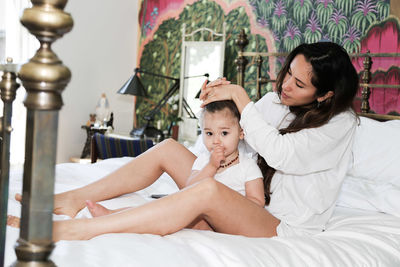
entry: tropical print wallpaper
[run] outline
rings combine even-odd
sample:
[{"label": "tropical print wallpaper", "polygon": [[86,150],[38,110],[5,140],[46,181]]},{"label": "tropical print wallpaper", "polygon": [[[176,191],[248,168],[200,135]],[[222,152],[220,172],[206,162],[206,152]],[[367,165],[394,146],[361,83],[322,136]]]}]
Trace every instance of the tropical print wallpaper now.
[{"label": "tropical print wallpaper", "polygon": [[[182,24],[186,23],[187,33],[204,26],[222,32],[223,23],[226,22],[226,40],[224,74],[229,80],[236,82],[236,67],[234,63],[238,49],[234,42],[241,29],[245,29],[249,40],[246,51],[287,52],[303,42],[332,41],[341,44],[349,53],[366,52],[376,53],[389,52],[400,53],[400,24],[398,18],[390,15],[390,0],[222,0],[210,1],[206,0],[142,0],[140,4],[139,24],[140,28],[138,59],[137,64],[141,69],[168,76],[179,78],[180,72],[181,32]],[[143,74],[141,79],[151,97],[138,99],[138,115],[139,123],[144,123],[143,118],[172,86],[171,80],[157,78]],[[374,58],[372,83],[400,82],[400,58]],[[383,88],[374,88],[372,95],[371,110],[381,113],[395,112],[400,110],[400,104],[394,100],[392,104],[384,108],[382,103],[398,98],[399,90],[387,90]],[[176,113],[176,97],[171,97],[168,102],[156,116],[154,124],[163,129],[168,128]],[[247,65],[245,87],[251,97],[256,96],[255,83],[256,68],[254,60]],[[263,76],[275,77],[284,59],[277,58],[263,63]],[[362,68],[362,59],[354,59],[354,63],[359,72]],[[272,90],[271,84],[263,88],[264,92]]]}]

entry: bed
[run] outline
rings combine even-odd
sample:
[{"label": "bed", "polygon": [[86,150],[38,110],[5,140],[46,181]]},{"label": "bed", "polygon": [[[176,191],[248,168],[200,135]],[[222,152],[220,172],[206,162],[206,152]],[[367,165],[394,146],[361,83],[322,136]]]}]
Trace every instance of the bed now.
[{"label": "bed", "polygon": [[[29,169],[11,171],[8,198],[8,214],[20,216],[21,212],[28,218],[28,223],[22,223],[21,230],[10,227],[6,227],[5,259],[5,267],[17,261],[14,249],[17,239],[18,255],[18,263],[39,261],[45,265],[51,263],[61,266],[400,266],[400,178],[399,174],[400,146],[398,139],[400,131],[400,120],[380,122],[362,116],[353,147],[354,159],[349,169],[336,209],[324,232],[311,236],[260,238],[250,238],[197,230],[186,229],[164,237],[146,234],[110,234],[102,235],[86,241],[59,241],[52,248],[51,237],[51,229],[47,215],[50,214],[50,219],[61,220],[69,218],[65,216],[51,215],[51,205],[47,205],[52,196],[53,177],[55,177],[55,193],[61,192],[85,185],[98,179],[133,159],[127,157],[109,159],[89,165],[74,163],[65,163],[54,166],[54,151],[47,151],[51,143],[41,147],[35,146],[39,127],[35,123],[30,130],[32,134],[32,149],[27,157]],[[171,193],[178,190],[168,175],[164,174],[150,187],[138,192],[101,202],[108,208],[140,205],[148,201],[154,201],[149,195],[160,193]],[[62,106],[39,106],[32,97],[27,116],[35,122],[46,116],[46,110],[50,110],[48,122],[54,121],[54,111]],[[58,24],[58,31],[48,27],[45,30],[57,32],[56,37],[48,35],[40,41],[48,42],[65,33],[70,25],[66,22]],[[58,87],[54,86],[44,89],[63,88],[69,80],[68,73],[64,72],[57,81]],[[48,132],[57,131],[57,122],[43,128],[47,138],[54,136]],[[14,194],[22,192],[22,186],[26,198],[22,207],[14,198]],[[33,82],[25,84],[28,94],[37,86]],[[91,216],[85,208],[76,217],[83,217]],[[242,72],[239,68],[238,83],[243,81],[245,63]],[[35,213],[37,206],[41,206],[47,213],[39,214]],[[238,58],[238,64],[246,56],[241,48]],[[41,162],[34,161],[46,149],[45,156]],[[45,168],[40,177],[35,171],[37,167]],[[195,153],[201,148],[197,142],[191,149]],[[38,35],[42,34],[35,24],[34,33]],[[54,7],[61,13],[63,5]],[[386,120],[390,117],[384,116],[380,120]],[[389,119],[398,119],[396,115]],[[363,85],[368,88],[368,82]],[[20,237],[29,239],[24,241]]]},{"label": "bed", "polygon": [[[200,266],[340,266],[400,266],[400,218],[380,212],[350,208],[338,207],[325,232],[312,237],[270,238],[250,238],[197,230],[183,230],[174,234],[162,237],[148,234],[110,234],[99,236],[87,241],[58,241],[49,259],[59,266]],[[59,164],[56,168],[56,192],[72,189],[93,181],[132,159],[126,157],[109,159],[89,165],[74,163]],[[139,205],[148,201],[154,201],[149,197],[153,193],[171,193],[178,189],[165,173],[160,180],[145,190],[102,202],[107,208],[115,208],[124,206]],[[10,190],[9,209],[11,214],[20,216],[20,204],[12,199],[13,194],[21,191],[22,179],[22,171],[13,172]],[[18,237],[19,229],[7,227],[6,260],[6,267],[17,259],[13,247]],[[90,216],[86,208],[79,213],[78,217]],[[54,216],[56,220],[65,219],[64,216]]]}]

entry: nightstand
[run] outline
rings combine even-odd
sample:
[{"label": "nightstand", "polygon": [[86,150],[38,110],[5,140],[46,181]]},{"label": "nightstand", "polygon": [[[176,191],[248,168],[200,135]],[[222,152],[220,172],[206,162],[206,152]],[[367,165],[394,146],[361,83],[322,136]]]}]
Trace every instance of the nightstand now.
[{"label": "nightstand", "polygon": [[109,129],[106,127],[96,127],[84,125],[83,126],[82,124],[81,129],[85,129],[86,131],[87,136],[82,153],[80,158],[83,159],[90,158],[91,145],[91,141],[92,137],[95,133],[99,133],[103,134]]}]

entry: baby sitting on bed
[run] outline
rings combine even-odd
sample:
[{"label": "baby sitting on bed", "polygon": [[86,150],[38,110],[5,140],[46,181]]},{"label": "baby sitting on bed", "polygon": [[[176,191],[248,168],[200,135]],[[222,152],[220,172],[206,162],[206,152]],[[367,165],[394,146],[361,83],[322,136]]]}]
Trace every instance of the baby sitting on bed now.
[{"label": "baby sitting on bed", "polygon": [[[204,107],[201,117],[201,122],[203,142],[207,150],[199,154],[192,167],[192,174],[188,181],[191,184],[206,177],[213,177],[218,181],[228,186],[245,196],[257,199],[257,200],[264,199],[264,189],[263,185],[262,174],[255,160],[245,153],[239,154],[238,146],[245,135],[239,124],[240,114],[234,102],[230,100],[222,101],[212,102]],[[93,217],[101,216],[122,210],[110,210],[99,204],[88,200],[86,203],[89,210]],[[202,229],[212,229],[203,221],[195,225],[190,226],[191,228]],[[264,206],[264,203],[259,204]]]},{"label": "baby sitting on bed", "polygon": [[[262,174],[257,164],[255,159],[251,158],[250,154],[240,153],[238,148],[239,144],[244,137],[244,133],[239,124],[240,114],[234,102],[230,100],[211,102],[204,107],[201,118],[201,123],[203,139],[204,144],[207,149],[198,156],[193,165],[191,175],[187,182],[190,185],[207,177],[213,177],[218,181],[230,187],[260,205],[264,207],[264,190]],[[108,209],[97,203],[87,200],[86,204],[93,217],[101,216],[120,211],[127,208],[112,210]],[[193,229],[212,230],[212,228],[203,220],[188,226]],[[8,225],[15,226],[19,226],[19,218],[13,216],[9,216],[8,221]]]}]

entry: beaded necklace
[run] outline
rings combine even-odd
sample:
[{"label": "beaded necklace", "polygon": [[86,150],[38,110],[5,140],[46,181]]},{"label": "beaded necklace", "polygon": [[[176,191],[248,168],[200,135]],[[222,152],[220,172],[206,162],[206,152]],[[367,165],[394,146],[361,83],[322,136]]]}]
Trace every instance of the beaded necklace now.
[{"label": "beaded necklace", "polygon": [[237,155],[234,159],[229,162],[225,164],[220,165],[219,169],[220,168],[225,168],[229,166],[233,163],[238,159],[239,155]]}]

